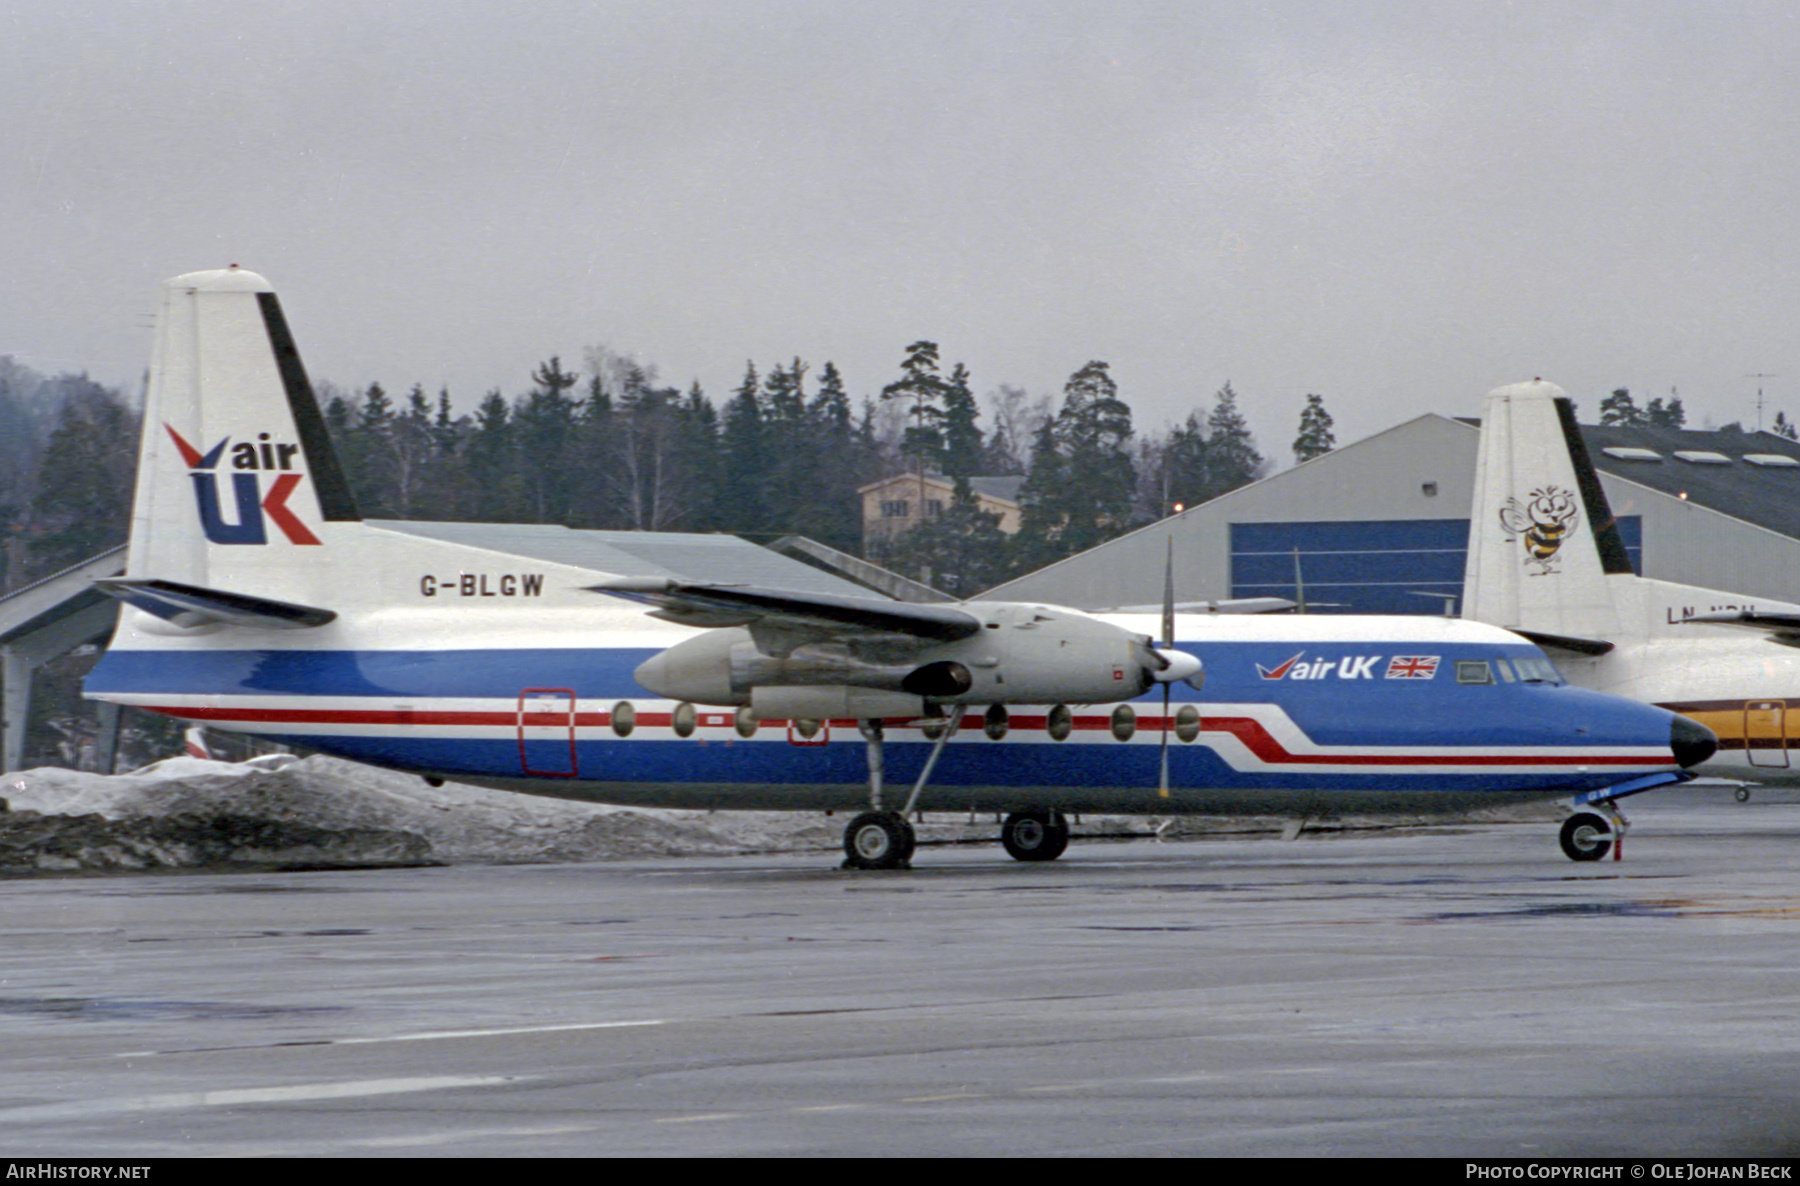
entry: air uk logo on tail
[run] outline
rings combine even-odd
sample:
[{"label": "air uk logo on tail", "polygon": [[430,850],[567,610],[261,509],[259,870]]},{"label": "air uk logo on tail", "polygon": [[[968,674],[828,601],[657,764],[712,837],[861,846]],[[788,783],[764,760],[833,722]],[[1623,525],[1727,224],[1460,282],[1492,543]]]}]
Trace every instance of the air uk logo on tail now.
[{"label": "air uk logo on tail", "polygon": [[[229,435],[203,453],[165,422],[164,426],[189,469],[204,534],[211,543],[226,545],[262,545],[269,542],[268,524],[272,522],[292,545],[319,545],[321,541],[286,504],[305,476],[295,465],[301,451],[299,444],[275,441],[270,433],[259,433],[256,442],[244,441],[233,446]],[[231,517],[228,522],[218,469],[229,456]],[[264,477],[271,479],[265,489]]]}]

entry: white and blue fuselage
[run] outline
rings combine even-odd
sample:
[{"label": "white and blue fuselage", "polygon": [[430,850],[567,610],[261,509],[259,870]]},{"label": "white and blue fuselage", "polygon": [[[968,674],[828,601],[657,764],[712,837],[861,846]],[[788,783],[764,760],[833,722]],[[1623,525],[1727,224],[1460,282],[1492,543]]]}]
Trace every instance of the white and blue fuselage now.
[{"label": "white and blue fuselage", "polygon": [[[1502,630],[1442,619],[1179,617],[1176,648],[1202,661],[1204,687],[1175,684],[1166,714],[1160,688],[1111,703],[971,706],[933,773],[923,808],[1002,811],[1030,803],[1072,811],[1212,812],[1258,808],[1308,811],[1395,806],[1420,811],[1608,788],[1648,774],[1678,771],[1669,715],[1561,684],[1536,647]],[[249,639],[240,647],[215,634],[203,649],[136,649],[122,636],[88,679],[89,695],[373,764],[510,789],[611,803],[710,808],[852,809],[868,800],[865,744],[856,720],[753,720],[746,711],[660,699],[635,682],[633,670],[692,631],[651,621],[631,610],[597,606],[523,623],[491,622],[471,647],[433,611],[391,611],[309,632],[306,639]],[[939,723],[916,717],[888,720],[888,775],[908,782],[923,763]],[[1120,626],[1148,634],[1157,627],[1150,618],[1115,616]],[[1166,797],[1158,789],[1164,730],[1171,770]],[[577,640],[602,634],[623,644],[581,646]]]},{"label": "white and blue fuselage", "polygon": [[[1352,617],[1098,616],[1058,607],[993,601],[921,606],[868,597],[604,571],[587,560],[545,560],[359,518],[275,295],[261,276],[232,269],[181,276],[165,284],[148,386],[127,575],[100,584],[124,602],[117,634],[87,682],[88,696],[377,765],[519,791],[629,805],[764,809],[878,809],[849,828],[845,848],[859,867],[896,867],[909,853],[908,809],[1008,811],[1007,846],[1023,859],[1053,859],[1067,833],[1059,812],[1328,811],[1359,808],[1450,809],[1538,796],[1608,799],[1677,780],[1713,747],[1706,730],[1660,709],[1565,686],[1535,646],[1495,626],[1441,619]],[[883,786],[912,786],[901,811],[882,803]]]}]

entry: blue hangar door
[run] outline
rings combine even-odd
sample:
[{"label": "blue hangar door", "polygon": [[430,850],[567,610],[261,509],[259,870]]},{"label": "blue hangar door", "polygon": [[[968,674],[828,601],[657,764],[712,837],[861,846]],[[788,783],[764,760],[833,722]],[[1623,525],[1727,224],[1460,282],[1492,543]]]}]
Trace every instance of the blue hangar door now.
[{"label": "blue hangar door", "polygon": [[[1236,597],[1276,596],[1303,602],[1309,612],[1336,613],[1435,615],[1459,611],[1470,524],[1467,519],[1429,519],[1423,520],[1311,521],[1230,524],[1231,596]],[[1641,516],[1623,516],[1617,521],[1634,570],[1642,573]]]}]

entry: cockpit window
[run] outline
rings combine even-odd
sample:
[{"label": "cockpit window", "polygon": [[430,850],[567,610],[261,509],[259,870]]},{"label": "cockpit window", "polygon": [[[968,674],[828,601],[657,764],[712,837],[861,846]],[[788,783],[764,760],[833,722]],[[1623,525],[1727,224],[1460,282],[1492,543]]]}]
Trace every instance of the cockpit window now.
[{"label": "cockpit window", "polygon": [[1551,662],[1546,658],[1539,656],[1520,656],[1511,660],[1523,682],[1562,685],[1565,681]]},{"label": "cockpit window", "polygon": [[1457,683],[1462,684],[1490,684],[1495,681],[1486,660],[1459,660],[1456,665],[1457,673]]}]

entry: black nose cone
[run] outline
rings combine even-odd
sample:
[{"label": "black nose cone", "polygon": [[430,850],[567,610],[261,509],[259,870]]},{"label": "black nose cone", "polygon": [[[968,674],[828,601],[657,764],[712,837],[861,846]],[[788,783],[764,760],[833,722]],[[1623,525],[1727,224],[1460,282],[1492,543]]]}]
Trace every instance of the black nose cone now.
[{"label": "black nose cone", "polygon": [[1713,756],[1717,749],[1717,739],[1711,730],[1690,718],[1677,715],[1671,724],[1671,745],[1675,758],[1683,768],[1690,768],[1704,762]]}]

